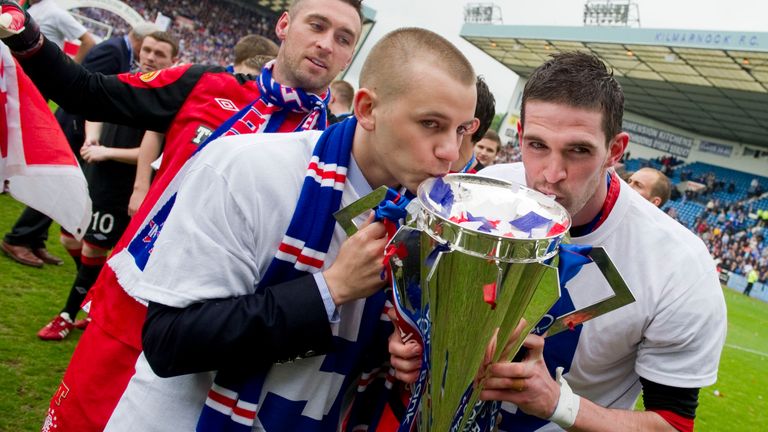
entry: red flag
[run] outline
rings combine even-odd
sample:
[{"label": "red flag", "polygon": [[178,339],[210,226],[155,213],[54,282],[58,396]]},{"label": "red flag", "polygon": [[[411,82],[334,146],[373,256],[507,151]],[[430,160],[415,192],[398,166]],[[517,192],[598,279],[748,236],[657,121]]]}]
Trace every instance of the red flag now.
[{"label": "red flag", "polygon": [[0,44],[0,180],[7,181],[10,193],[16,199],[46,214],[79,239],[83,236],[91,216],[91,202],[88,194],[87,183],[72,151],[56,120],[42,96],[11,55],[10,51],[4,44]]}]

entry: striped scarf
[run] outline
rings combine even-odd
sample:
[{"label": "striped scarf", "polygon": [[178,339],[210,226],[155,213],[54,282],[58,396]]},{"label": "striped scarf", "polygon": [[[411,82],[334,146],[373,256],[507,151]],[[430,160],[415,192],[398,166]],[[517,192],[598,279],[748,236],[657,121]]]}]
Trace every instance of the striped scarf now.
[{"label": "striped scarf", "polygon": [[[288,228],[276,253],[257,289],[263,291],[264,287],[290,280],[309,273],[314,273],[322,269],[332,237],[335,225],[333,214],[340,207],[356,124],[356,120],[352,118],[346,121],[332,125],[322,134],[314,149],[295,210]],[[238,431],[247,432],[252,430],[259,407],[258,405],[269,369],[268,366],[256,371],[244,381],[239,374],[223,370],[218,372],[201,413],[197,427],[197,431]],[[259,413],[261,423],[280,422],[285,413],[271,411]],[[346,358],[352,354],[341,348],[326,355],[332,364],[333,357]],[[340,395],[307,395],[307,397],[329,397],[335,399]]]},{"label": "striped scarf", "polygon": [[201,151],[218,137],[251,133],[271,133],[279,131],[289,112],[307,113],[294,131],[315,129],[324,130],[326,126],[326,104],[330,99],[330,91],[326,92],[322,97],[308,93],[298,88],[285,87],[275,81],[272,76],[274,60],[263,67],[257,82],[260,90],[260,97],[231,117],[214,131],[208,139],[200,145],[170,182],[150,211],[126,248],[115,254],[109,261],[110,267],[114,270],[126,292],[132,294],[138,285],[140,278],[152,251],[157,238],[174,203],[179,186],[187,171]]}]

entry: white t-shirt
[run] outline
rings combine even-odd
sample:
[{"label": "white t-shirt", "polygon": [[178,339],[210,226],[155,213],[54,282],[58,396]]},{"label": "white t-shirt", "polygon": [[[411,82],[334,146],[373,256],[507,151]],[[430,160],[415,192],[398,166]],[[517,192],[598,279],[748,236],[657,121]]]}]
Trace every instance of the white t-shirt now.
[{"label": "white t-shirt", "polygon": [[[618,198],[608,218],[593,232],[584,236],[572,238],[572,243],[604,247],[635,297],[637,302],[584,323],[580,336],[570,331],[575,348],[563,353],[565,358],[572,357],[569,370],[565,377],[575,393],[605,407],[631,410],[641,390],[639,376],[657,383],[680,388],[700,388],[716,382],[719,360],[726,333],[726,308],[715,265],[703,242],[691,232],[644,199],[622,180]],[[601,300],[610,294],[608,284],[595,265],[587,265],[565,286],[577,310]],[[523,164],[492,165],[478,174],[525,184]],[[568,344],[553,343],[548,338],[544,350],[568,350]],[[556,425],[550,424],[538,430],[561,430]],[[506,410],[516,412],[514,405],[504,404]]]},{"label": "white t-shirt", "polygon": [[[158,239],[135,294],[142,299],[180,308],[202,299],[232,297],[252,293],[272,260],[293,215],[313,148],[322,131],[309,131],[289,134],[255,134],[224,137],[209,145],[191,168],[181,186],[174,206]],[[213,373],[190,374],[171,378],[161,378],[154,375],[143,355],[137,360],[136,371],[105,429],[113,431],[140,431],[193,430],[213,379]],[[317,420],[327,413],[344,376],[319,370],[325,356],[317,356],[288,363],[273,365],[265,382],[261,403],[266,393],[271,392],[291,400],[310,400],[302,414]],[[333,335],[355,341],[365,299],[339,306],[340,320],[331,324]],[[341,207],[346,206],[371,190],[353,160],[348,171]],[[325,262],[327,266],[333,262],[346,235],[337,223]],[[257,418],[255,430],[262,430]]]},{"label": "white t-shirt", "polygon": [[54,0],[43,0],[30,6],[28,11],[38,24],[42,33],[50,40],[56,44],[59,48],[63,48],[64,40],[73,41],[78,39],[86,33],[87,29],[73,17],[70,13],[58,6]]}]

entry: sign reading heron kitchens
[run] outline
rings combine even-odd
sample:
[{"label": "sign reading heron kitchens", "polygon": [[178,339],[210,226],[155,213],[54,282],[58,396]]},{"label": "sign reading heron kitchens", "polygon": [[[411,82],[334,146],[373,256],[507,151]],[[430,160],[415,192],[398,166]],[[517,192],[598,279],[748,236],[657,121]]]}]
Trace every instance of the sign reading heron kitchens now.
[{"label": "sign reading heron kitchens", "polygon": [[644,125],[630,121],[624,119],[623,126],[623,130],[630,134],[630,142],[665,152],[680,157],[687,158],[694,143],[693,139],[667,131]]}]

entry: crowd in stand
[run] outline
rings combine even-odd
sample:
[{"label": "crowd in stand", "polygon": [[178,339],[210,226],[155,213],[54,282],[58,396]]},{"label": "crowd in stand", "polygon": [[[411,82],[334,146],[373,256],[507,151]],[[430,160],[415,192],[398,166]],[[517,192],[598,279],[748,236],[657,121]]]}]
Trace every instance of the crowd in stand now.
[{"label": "crowd in stand", "polygon": [[[760,282],[765,284],[768,280],[768,242],[765,237],[768,232],[768,210],[756,208],[755,196],[730,204],[723,204],[717,199],[709,199],[704,210],[689,227],[704,241],[722,271],[729,271],[742,276],[748,275],[752,269],[756,270]],[[670,207],[667,211],[671,217],[678,219],[675,207]]]},{"label": "crowd in stand", "polygon": [[654,160],[662,166],[661,170],[666,176],[671,176],[674,168],[675,167],[683,163],[683,161],[674,156],[671,155],[661,156]]},{"label": "crowd in stand", "polygon": [[498,155],[496,159],[496,163],[506,163],[517,162],[521,161],[521,153],[518,144],[514,143],[510,143],[502,146],[499,150]]},{"label": "crowd in stand", "polygon": [[[695,224],[695,231],[704,241],[713,257],[718,261],[721,270],[729,271],[739,275],[746,276],[752,269],[756,270],[760,282],[765,284],[768,279],[768,245],[765,238],[768,221],[768,214],[758,209],[759,217],[754,226],[749,227],[748,221],[751,210],[748,204],[737,204],[726,207],[716,204],[709,206]],[[706,222],[709,215],[716,215],[716,222],[711,224]]]},{"label": "crowd in stand", "polygon": [[[231,55],[232,49],[239,38],[247,34],[258,34],[274,39],[275,17],[268,17],[257,12],[232,3],[216,0],[127,0],[125,1],[148,21],[154,22],[159,12],[172,19],[168,31],[180,40],[181,61],[185,63],[196,63],[226,65],[232,62]],[[78,8],[73,12],[113,26],[113,34],[127,34],[130,26],[121,18],[103,9],[91,8]],[[99,29],[93,29],[97,34]]]}]

